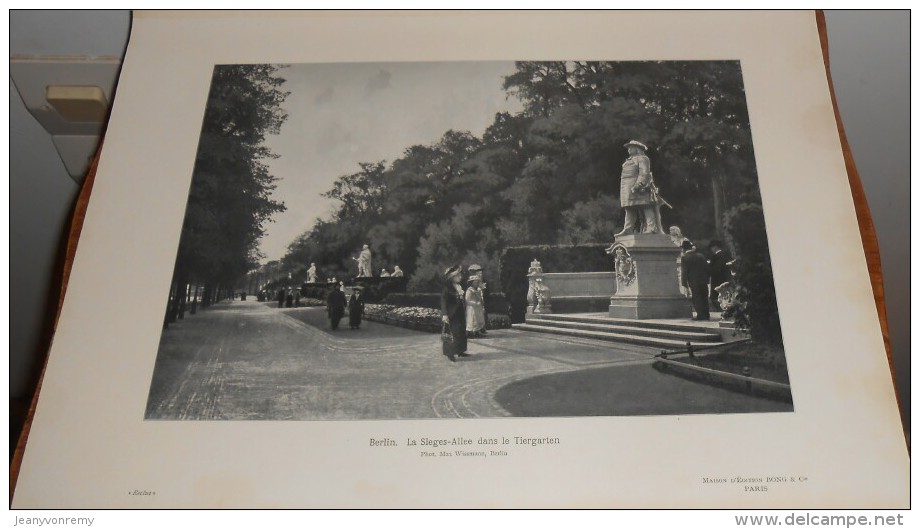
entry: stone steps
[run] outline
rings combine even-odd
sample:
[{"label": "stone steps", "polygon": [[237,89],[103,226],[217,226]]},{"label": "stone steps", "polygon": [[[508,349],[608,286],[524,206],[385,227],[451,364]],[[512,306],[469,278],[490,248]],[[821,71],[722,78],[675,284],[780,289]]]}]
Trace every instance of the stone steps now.
[{"label": "stone steps", "polygon": [[[558,322],[574,322],[590,324],[597,324],[629,327],[643,329],[682,331],[719,335],[716,326],[708,327],[704,324],[688,321],[675,321],[641,320],[608,317],[606,316],[600,317],[587,315],[565,314],[541,314],[537,315],[527,314],[527,322],[536,320]],[[718,320],[718,312],[714,317]]]},{"label": "stone steps", "polygon": [[527,323],[514,325],[515,329],[534,332],[548,333],[654,347],[669,350],[684,350],[688,342],[696,348],[709,347],[719,344],[722,340],[718,329],[689,323],[636,320],[626,320],[614,318],[602,318],[567,315],[546,314],[542,315],[528,315]]}]

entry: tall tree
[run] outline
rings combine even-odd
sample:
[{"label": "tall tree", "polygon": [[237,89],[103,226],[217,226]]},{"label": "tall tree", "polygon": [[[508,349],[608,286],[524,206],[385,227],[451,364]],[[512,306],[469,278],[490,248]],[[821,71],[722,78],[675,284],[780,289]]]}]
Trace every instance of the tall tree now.
[{"label": "tall tree", "polygon": [[567,61],[539,62],[523,61],[504,80],[503,89],[523,102],[523,113],[498,113],[480,139],[467,132],[449,130],[433,143],[409,146],[391,164],[362,164],[362,172],[340,178],[326,196],[341,201],[336,214],[318,223],[290,249],[302,254],[304,247],[339,267],[350,263],[350,256],[366,241],[385,264],[398,264],[410,275],[418,273],[409,286],[425,289],[439,270],[457,259],[496,263],[503,246],[526,244],[574,244],[609,241],[622,219],[618,201],[620,169],[626,155],[623,144],[634,138],[649,144],[656,181],[674,207],[663,212],[665,223],[679,224],[696,239],[705,240],[721,233],[721,213],[742,203],[760,202],[740,66],[737,61],[657,61],[631,62]]},{"label": "tall tree", "polygon": [[284,204],[272,198],[276,178],[271,174],[265,161],[276,156],[262,144],[267,134],[277,134],[286,117],[281,105],[289,93],[280,89],[285,80],[278,75],[280,67],[269,65],[221,65],[214,67],[190,189],[178,252],[172,291],[176,293],[172,310],[178,312],[179,293],[191,282],[203,284],[208,293],[226,292],[255,267],[258,259],[257,243],[264,233],[264,225],[274,214],[285,210]]}]

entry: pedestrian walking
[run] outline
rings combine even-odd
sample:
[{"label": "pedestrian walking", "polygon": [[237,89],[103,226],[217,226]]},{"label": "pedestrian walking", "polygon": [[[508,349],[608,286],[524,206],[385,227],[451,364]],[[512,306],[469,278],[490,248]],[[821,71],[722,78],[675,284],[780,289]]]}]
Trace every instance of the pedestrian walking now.
[{"label": "pedestrian walking", "polygon": [[349,320],[349,324],[352,329],[358,329],[361,324],[364,312],[365,304],[361,288],[355,288],[353,291],[348,303]]},{"label": "pedestrian walking", "polygon": [[340,321],[344,315],[346,304],[346,299],[344,294],[340,289],[339,283],[335,283],[332,290],[328,296],[327,301],[327,311],[332,331],[337,329]]},{"label": "pedestrian walking", "polygon": [[462,277],[460,264],[447,269],[444,274],[444,279],[446,283],[441,295],[441,309],[443,330],[442,335],[442,352],[451,362],[455,362],[457,356],[464,357],[470,356],[467,352],[465,294],[461,285]]}]

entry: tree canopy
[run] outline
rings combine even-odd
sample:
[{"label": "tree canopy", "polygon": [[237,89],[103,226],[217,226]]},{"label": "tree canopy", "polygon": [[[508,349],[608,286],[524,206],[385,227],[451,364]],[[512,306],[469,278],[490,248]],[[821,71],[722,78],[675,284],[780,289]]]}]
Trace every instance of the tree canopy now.
[{"label": "tree canopy", "polygon": [[429,144],[408,146],[397,160],[362,162],[357,173],[341,176],[325,195],[340,202],[335,215],[318,221],[291,244],[283,262],[288,270],[301,270],[314,261],[328,275],[342,276],[355,268],[351,259],[364,244],[371,244],[376,268],[398,265],[411,277],[410,289],[431,289],[438,273],[453,262],[483,264],[487,281],[497,281],[499,255],[503,247],[527,244],[580,244],[610,242],[622,218],[618,200],[620,167],[627,154],[622,145],[634,138],[650,146],[653,173],[663,196],[674,206],[662,212],[666,225],[679,225],[691,239],[706,240],[722,236],[722,215],[729,209],[745,203],[760,201],[740,63],[736,61],[678,61],[610,62],[581,61],[521,62],[504,80],[502,90],[522,101],[524,110],[518,114],[498,113],[480,139],[469,132],[449,130]]}]

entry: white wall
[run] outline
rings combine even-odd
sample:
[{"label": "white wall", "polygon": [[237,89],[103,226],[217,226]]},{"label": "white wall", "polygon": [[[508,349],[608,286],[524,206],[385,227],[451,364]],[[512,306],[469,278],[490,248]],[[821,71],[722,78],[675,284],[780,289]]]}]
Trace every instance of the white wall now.
[{"label": "white wall", "polygon": [[[830,11],[826,13],[832,74],[843,119],[878,231],[885,277],[889,323],[899,383],[909,428],[910,385],[909,202],[909,75],[910,13],[906,11]],[[47,302],[59,241],[65,228],[78,187],[65,171],[48,136],[25,109],[11,81],[10,86],[10,306],[10,397],[21,397],[30,391],[30,374],[48,341],[43,336],[43,324],[53,316],[54,303]],[[122,55],[128,36],[130,17],[128,11],[10,11],[10,54],[99,56]],[[104,298],[104,302],[125,303],[131,300]],[[858,234],[854,234],[854,245],[859,243]]]}]

